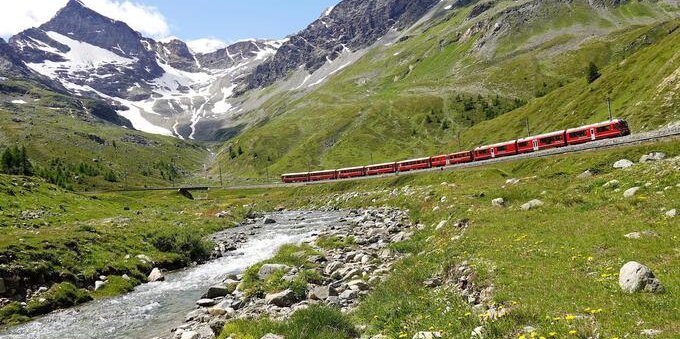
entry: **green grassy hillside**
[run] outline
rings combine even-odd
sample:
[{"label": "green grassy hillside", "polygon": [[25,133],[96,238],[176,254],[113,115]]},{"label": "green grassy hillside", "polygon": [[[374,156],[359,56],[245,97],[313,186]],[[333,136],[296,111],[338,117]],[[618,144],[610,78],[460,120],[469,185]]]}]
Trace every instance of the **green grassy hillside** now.
[{"label": "green grassy hillside", "polygon": [[152,135],[119,127],[95,117],[83,109],[80,100],[64,96],[23,81],[5,81],[0,92],[0,143],[0,154],[10,146],[26,147],[28,156],[38,174],[64,187],[77,189],[137,187],[152,186],[167,186],[175,182],[184,181],[200,169],[209,154],[204,146],[182,141],[174,138]]},{"label": "green grassy hillside", "polygon": [[[611,95],[615,115],[629,119],[634,131],[654,129],[679,119],[677,89],[677,76],[680,60],[677,47],[679,36],[676,7],[644,2],[627,3],[619,7],[594,9],[584,1],[577,1],[567,7],[563,2],[501,1],[481,15],[472,15],[474,4],[438,17],[415,28],[396,44],[377,45],[358,61],[332,77],[319,89],[300,97],[290,93],[278,94],[260,108],[271,116],[228,143],[219,160],[234,178],[263,178],[268,165],[270,174],[341,167],[396,160],[458,150],[457,134],[461,131],[463,148],[485,143],[523,136],[526,116],[536,133],[602,120],[607,116],[606,97]],[[591,61],[598,66],[602,76],[591,85],[585,79],[585,69]],[[229,148],[243,150],[242,154],[225,151]]]}]

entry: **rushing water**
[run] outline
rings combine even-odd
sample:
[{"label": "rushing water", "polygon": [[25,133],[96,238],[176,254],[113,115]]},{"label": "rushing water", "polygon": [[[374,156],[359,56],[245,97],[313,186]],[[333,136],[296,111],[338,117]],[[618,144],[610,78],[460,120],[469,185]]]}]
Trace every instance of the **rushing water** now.
[{"label": "rushing water", "polygon": [[[240,273],[249,266],[272,256],[281,245],[300,242],[314,233],[330,225],[339,223],[345,213],[339,212],[284,212],[273,215],[277,223],[263,226],[254,236],[239,249],[224,257],[205,264],[172,273],[166,274],[166,281],[141,285],[132,292],[121,296],[93,302],[67,310],[55,312],[23,325],[10,329],[4,333],[0,333],[0,338],[59,338],[64,339],[93,338],[150,338],[155,336],[168,335],[172,328],[182,324],[185,315],[195,308],[195,303],[210,286],[221,282],[227,274]],[[239,231],[235,229],[224,232],[232,232]]]}]

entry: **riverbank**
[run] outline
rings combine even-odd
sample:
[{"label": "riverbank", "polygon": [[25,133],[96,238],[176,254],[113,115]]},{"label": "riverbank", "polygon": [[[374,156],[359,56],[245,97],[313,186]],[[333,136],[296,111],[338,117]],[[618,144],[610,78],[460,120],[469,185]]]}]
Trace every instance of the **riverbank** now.
[{"label": "riverbank", "polygon": [[[316,229],[312,237],[301,244],[284,246],[274,257],[250,267],[242,275],[233,275],[207,290],[201,299],[196,302],[197,308],[186,315],[186,323],[176,328],[170,338],[213,338],[221,334],[225,324],[230,321],[265,317],[272,320],[288,319],[295,312],[314,306],[327,306],[339,309],[342,313],[348,313],[355,309],[361,297],[365,296],[391,272],[392,264],[402,256],[392,249],[391,245],[411,238],[416,228],[408,219],[408,213],[396,209],[380,208],[381,209],[352,210],[336,225]],[[265,221],[276,223],[276,218],[267,216]],[[227,247],[231,240],[226,240]]]}]

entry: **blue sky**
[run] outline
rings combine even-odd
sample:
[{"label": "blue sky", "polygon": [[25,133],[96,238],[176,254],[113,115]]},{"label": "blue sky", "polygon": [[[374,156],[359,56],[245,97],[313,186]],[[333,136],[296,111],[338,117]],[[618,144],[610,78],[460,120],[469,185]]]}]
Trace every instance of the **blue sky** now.
[{"label": "blue sky", "polygon": [[230,42],[247,38],[282,38],[303,29],[320,15],[324,9],[337,4],[339,0],[201,0],[177,0],[173,1],[161,0],[144,0],[143,3],[156,7],[166,18],[170,26],[171,34],[185,40],[211,37]]}]

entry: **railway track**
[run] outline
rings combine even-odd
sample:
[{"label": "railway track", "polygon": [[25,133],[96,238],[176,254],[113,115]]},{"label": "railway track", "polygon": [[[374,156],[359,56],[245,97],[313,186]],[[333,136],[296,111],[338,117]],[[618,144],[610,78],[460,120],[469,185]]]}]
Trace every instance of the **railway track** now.
[{"label": "railway track", "polygon": [[125,192],[164,191],[226,189],[224,190],[277,188],[286,187],[297,187],[339,182],[368,180],[414,174],[448,171],[457,169],[479,167],[497,163],[534,158],[540,158],[562,154],[583,152],[648,143],[669,139],[674,139],[680,137],[680,126],[660,130],[636,134],[613,139],[600,140],[578,145],[574,145],[540,151],[536,152],[503,157],[492,159],[428,169],[415,170],[404,173],[400,173],[321,181],[301,183],[271,183],[247,185],[219,186],[185,186],[154,188],[134,188],[115,190],[80,192],[86,194]]}]

